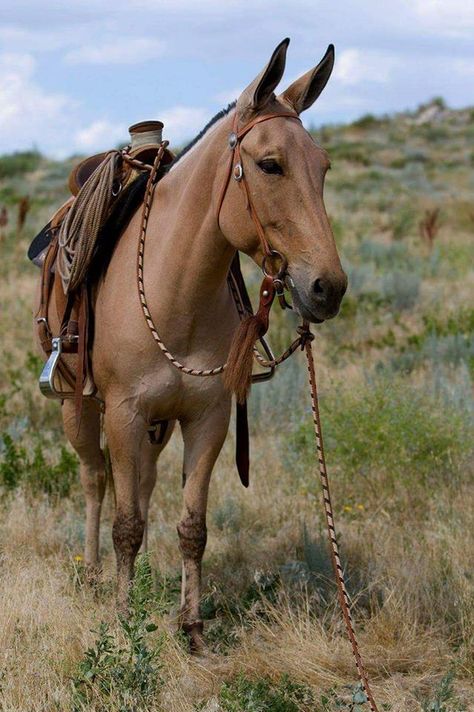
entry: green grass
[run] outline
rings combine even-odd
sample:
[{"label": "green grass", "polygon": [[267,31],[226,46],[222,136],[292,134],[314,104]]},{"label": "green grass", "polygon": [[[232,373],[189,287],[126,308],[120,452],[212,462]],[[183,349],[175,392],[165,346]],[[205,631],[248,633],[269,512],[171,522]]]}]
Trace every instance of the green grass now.
[{"label": "green grass", "polygon": [[[382,374],[369,377],[362,385],[333,387],[331,397],[322,399],[322,410],[329,463],[339,474],[338,487],[342,476],[347,496],[344,501],[355,498],[360,477],[364,479],[376,497],[383,493],[394,497],[393,505],[397,507],[396,500],[397,489],[412,489],[418,497],[426,489],[440,484],[456,487],[465,472],[464,467],[472,453],[472,442],[469,435],[473,425],[472,415],[455,404],[451,404],[421,388],[407,384],[404,379]],[[307,472],[314,458],[314,437],[311,422],[306,418],[296,424],[292,434],[290,452],[297,454],[298,462],[297,471]]]}]

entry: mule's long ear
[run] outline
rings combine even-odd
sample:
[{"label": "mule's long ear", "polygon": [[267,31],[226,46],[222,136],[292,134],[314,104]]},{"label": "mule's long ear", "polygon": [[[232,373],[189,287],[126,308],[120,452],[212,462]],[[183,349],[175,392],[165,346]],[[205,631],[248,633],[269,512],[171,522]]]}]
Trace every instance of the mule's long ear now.
[{"label": "mule's long ear", "polygon": [[306,73],[292,84],[280,95],[280,99],[290,104],[295,110],[299,114],[308,108],[314,103],[325,87],[332,72],[334,61],[334,45],[330,44],[324,56],[318,65],[313,69]]},{"label": "mule's long ear", "polygon": [[251,111],[257,111],[263,107],[271,97],[276,87],[279,83],[283,75],[286,61],[286,54],[290,39],[286,37],[275,49],[267,65],[245,90],[242,93],[237,102],[237,109],[241,115]]}]

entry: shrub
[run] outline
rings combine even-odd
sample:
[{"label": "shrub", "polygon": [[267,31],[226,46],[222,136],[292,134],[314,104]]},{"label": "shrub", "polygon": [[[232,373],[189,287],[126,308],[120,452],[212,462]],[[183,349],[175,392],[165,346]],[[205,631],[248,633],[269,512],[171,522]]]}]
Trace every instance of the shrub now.
[{"label": "shrub", "polygon": [[242,514],[240,505],[235,499],[228,495],[219,506],[214,509],[212,515],[214,523],[220,531],[230,531],[237,532],[241,526]]},{"label": "shrub", "polygon": [[381,282],[381,294],[396,311],[402,311],[412,308],[415,304],[418,297],[421,279],[418,274],[397,270],[383,275]]},{"label": "shrub", "polygon": [[407,247],[404,243],[396,243],[386,244],[370,240],[365,240],[360,243],[358,250],[361,260],[365,263],[372,262],[379,268],[408,267],[418,260],[412,255],[411,255]]},{"label": "shrub", "polygon": [[0,179],[9,178],[17,175],[21,175],[33,171],[37,169],[42,159],[41,155],[38,151],[32,150],[33,151],[17,152],[1,156],[0,157]]},{"label": "shrub", "polygon": [[345,262],[344,268],[348,276],[349,294],[356,297],[365,294],[373,292],[377,290],[377,283],[378,279],[372,264],[353,265]]},{"label": "shrub", "polygon": [[454,670],[452,669],[444,675],[435,691],[432,699],[424,702],[422,706],[423,712],[464,712],[465,708],[456,698],[454,690]]},{"label": "shrub", "polygon": [[352,127],[357,128],[363,129],[372,128],[380,124],[380,120],[376,118],[373,114],[367,113],[356,120],[352,123]]},{"label": "shrub", "polygon": [[392,216],[391,223],[393,238],[398,240],[409,235],[415,224],[416,220],[416,214],[412,205],[402,205]]},{"label": "shrub", "polygon": [[[388,490],[403,484],[414,488],[417,482],[423,486],[428,479],[438,483],[441,478],[454,482],[472,448],[469,437],[470,417],[465,409],[445,402],[421,389],[407,386],[402,379],[390,378],[382,374],[366,382],[361,388],[340,388],[329,400],[321,399],[328,459],[356,485],[358,477],[370,473],[380,478]],[[312,423],[305,419],[294,427],[291,439],[297,468],[305,471],[314,460],[314,437]]]},{"label": "shrub", "polygon": [[236,679],[231,682],[224,683],[220,691],[219,700],[223,712],[266,712],[270,710],[274,712],[297,712],[315,710],[314,699],[311,689],[304,685],[290,681],[289,676],[283,676],[277,684],[266,678],[252,679],[240,674]]},{"label": "shrub", "polygon": [[0,483],[8,492],[22,486],[35,494],[43,493],[49,496],[64,497],[69,496],[72,485],[77,477],[77,458],[63,446],[60,451],[59,460],[53,464],[45,456],[41,444],[37,444],[30,455],[25,447],[17,444],[9,433],[4,433],[0,442]]},{"label": "shrub", "polygon": [[149,636],[158,629],[149,616],[154,607],[155,596],[152,573],[148,556],[142,555],[137,560],[134,582],[130,594],[130,619],[121,618],[119,635],[113,635],[105,622],[101,623],[97,632],[98,636],[94,645],[85,652],[72,681],[73,695],[73,707],[75,711],[93,708],[103,710],[109,709],[112,700],[116,703],[117,708],[125,712],[145,712],[157,693],[162,684],[160,656],[165,637],[160,636],[150,644]]},{"label": "shrub", "polygon": [[369,151],[370,147],[364,143],[350,142],[341,141],[341,142],[327,147],[330,156],[334,161],[343,160],[367,166],[371,163],[370,153]]}]

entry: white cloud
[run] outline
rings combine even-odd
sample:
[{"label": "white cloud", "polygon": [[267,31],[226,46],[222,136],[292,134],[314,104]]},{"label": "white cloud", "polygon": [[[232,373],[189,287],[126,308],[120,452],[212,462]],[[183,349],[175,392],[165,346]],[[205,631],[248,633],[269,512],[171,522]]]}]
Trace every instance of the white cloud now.
[{"label": "white cloud", "polygon": [[30,148],[34,144],[43,145],[45,137],[49,138],[50,132],[55,130],[55,126],[60,126],[68,111],[76,105],[69,97],[59,94],[45,92],[35,81],[34,76],[36,65],[35,59],[27,53],[21,54],[5,53],[0,56],[0,149],[4,151]]},{"label": "white cloud", "polygon": [[164,43],[155,39],[143,37],[115,37],[112,41],[99,43],[92,45],[86,45],[72,50],[66,54],[65,59],[67,63],[72,64],[125,65],[137,64],[145,62],[162,56],[164,49]]},{"label": "white cloud", "polygon": [[177,105],[167,110],[159,112],[159,119],[163,122],[165,127],[163,133],[164,137],[176,145],[193,138],[211,117],[205,108]]},{"label": "white cloud", "polygon": [[68,49],[72,46],[77,46],[87,36],[83,28],[74,27],[46,28],[39,27],[33,29],[11,24],[0,25],[0,42],[5,51],[17,53],[19,47],[26,48],[29,53],[45,53]]},{"label": "white cloud", "polygon": [[471,37],[474,26],[474,4],[468,0],[413,0],[414,11],[418,19],[423,25],[423,30],[448,37]]},{"label": "white cloud", "polygon": [[127,143],[128,133],[125,127],[120,124],[115,124],[105,119],[96,121],[84,128],[77,131],[74,137],[74,142],[78,151],[91,153],[95,151],[106,150],[115,146],[121,142],[125,145]]},{"label": "white cloud", "polygon": [[394,71],[399,65],[399,60],[394,56],[390,54],[377,51],[349,48],[342,51],[339,55],[337,59],[333,74],[333,79],[337,80],[342,84],[350,86],[365,82],[387,83],[390,79]]}]

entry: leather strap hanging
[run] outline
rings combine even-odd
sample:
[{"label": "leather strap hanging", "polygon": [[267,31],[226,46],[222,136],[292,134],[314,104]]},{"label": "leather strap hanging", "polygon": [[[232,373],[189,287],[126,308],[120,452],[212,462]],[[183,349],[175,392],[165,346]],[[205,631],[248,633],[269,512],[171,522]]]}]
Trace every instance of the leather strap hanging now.
[{"label": "leather strap hanging", "polygon": [[236,407],[236,443],[235,458],[238,472],[241,483],[245,487],[249,486],[250,451],[249,440],[248,416],[247,409],[247,399],[242,403],[237,402]]},{"label": "leather strap hanging", "polygon": [[259,308],[255,314],[242,320],[233,338],[223,378],[225,387],[236,395],[237,402],[243,404],[247,397],[251,385],[252,377],[253,352],[256,341],[267,332],[269,324],[269,314],[275,295],[275,288],[272,276],[265,276],[261,284]]}]

